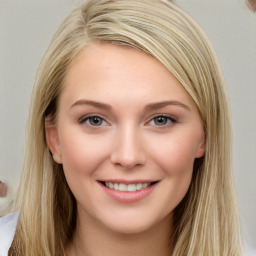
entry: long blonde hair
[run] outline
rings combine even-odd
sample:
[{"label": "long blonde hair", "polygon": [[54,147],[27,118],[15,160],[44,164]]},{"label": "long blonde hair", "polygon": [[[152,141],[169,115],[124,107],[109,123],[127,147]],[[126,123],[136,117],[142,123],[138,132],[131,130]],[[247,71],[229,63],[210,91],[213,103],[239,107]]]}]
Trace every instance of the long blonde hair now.
[{"label": "long blonde hair", "polygon": [[174,246],[173,256],[238,256],[242,255],[238,215],[231,166],[231,127],[230,112],[222,73],[214,52],[208,40],[197,24],[185,13],[168,0],[90,0],[77,8],[67,17],[54,37],[40,65],[34,87],[30,109],[24,167],[15,203],[14,210],[20,210],[20,217],[11,252],[15,249],[19,255],[33,256],[38,255],[50,256],[57,255],[65,255],[65,246],[72,238],[76,223],[76,202],[66,182],[61,165],[55,164],[47,147],[45,136],[45,118],[56,113],[58,98],[62,90],[62,82],[68,69],[79,53],[88,45],[93,42],[100,43],[106,43],[134,48],[144,52],[160,61],[179,81],[196,104],[204,125],[206,140],[206,149],[204,157],[195,161],[192,181],[188,192],[174,212],[175,223]]}]

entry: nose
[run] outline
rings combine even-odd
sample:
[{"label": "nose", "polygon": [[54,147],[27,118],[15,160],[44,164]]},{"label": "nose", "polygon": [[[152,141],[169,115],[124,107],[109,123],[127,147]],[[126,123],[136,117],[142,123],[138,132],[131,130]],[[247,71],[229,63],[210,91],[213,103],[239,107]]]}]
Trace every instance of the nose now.
[{"label": "nose", "polygon": [[130,127],[126,127],[125,129],[120,130],[118,135],[116,138],[116,142],[113,148],[113,150],[111,156],[111,163],[117,166],[119,166],[125,169],[132,169],[132,168],[144,165],[146,160],[146,157],[142,140],[141,139],[138,132],[134,128]]}]

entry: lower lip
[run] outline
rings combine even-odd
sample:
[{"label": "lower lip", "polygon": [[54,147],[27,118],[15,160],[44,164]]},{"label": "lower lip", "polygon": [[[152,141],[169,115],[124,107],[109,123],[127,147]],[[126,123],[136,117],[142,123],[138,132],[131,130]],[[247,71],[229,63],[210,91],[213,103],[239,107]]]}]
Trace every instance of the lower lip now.
[{"label": "lower lip", "polygon": [[134,203],[139,201],[147,197],[154,189],[158,183],[152,185],[137,191],[130,192],[124,191],[120,191],[108,188],[101,183],[99,182],[100,185],[106,193],[106,194],[112,198],[116,201],[122,203]]}]

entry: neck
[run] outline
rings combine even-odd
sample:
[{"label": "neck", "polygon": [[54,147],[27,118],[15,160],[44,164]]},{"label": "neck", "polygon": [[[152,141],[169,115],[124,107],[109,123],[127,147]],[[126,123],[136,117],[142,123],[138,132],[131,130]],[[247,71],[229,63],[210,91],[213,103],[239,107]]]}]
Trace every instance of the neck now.
[{"label": "neck", "polygon": [[109,229],[96,221],[87,221],[85,222],[78,218],[78,224],[72,241],[67,248],[67,255],[70,256],[109,256],[131,256],[129,255],[138,256],[144,255],[151,256],[167,256],[171,255],[172,222],[172,216],[168,216],[159,223],[147,230],[140,233],[132,234],[121,234]]}]

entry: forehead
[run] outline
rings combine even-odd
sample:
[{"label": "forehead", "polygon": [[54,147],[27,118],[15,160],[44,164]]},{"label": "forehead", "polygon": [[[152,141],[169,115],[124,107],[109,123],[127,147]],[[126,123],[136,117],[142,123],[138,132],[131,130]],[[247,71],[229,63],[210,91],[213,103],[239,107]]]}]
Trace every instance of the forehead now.
[{"label": "forehead", "polygon": [[63,94],[62,98],[68,98],[72,101],[76,100],[80,97],[90,97],[96,100],[100,99],[109,101],[113,100],[114,97],[124,101],[143,100],[141,99],[156,100],[169,100],[174,97],[178,100],[182,100],[189,101],[192,105],[192,101],[186,91],[174,76],[158,61],[152,57],[138,50],[121,46],[93,44],[85,48],[79,55],[68,71],[63,84]]}]

